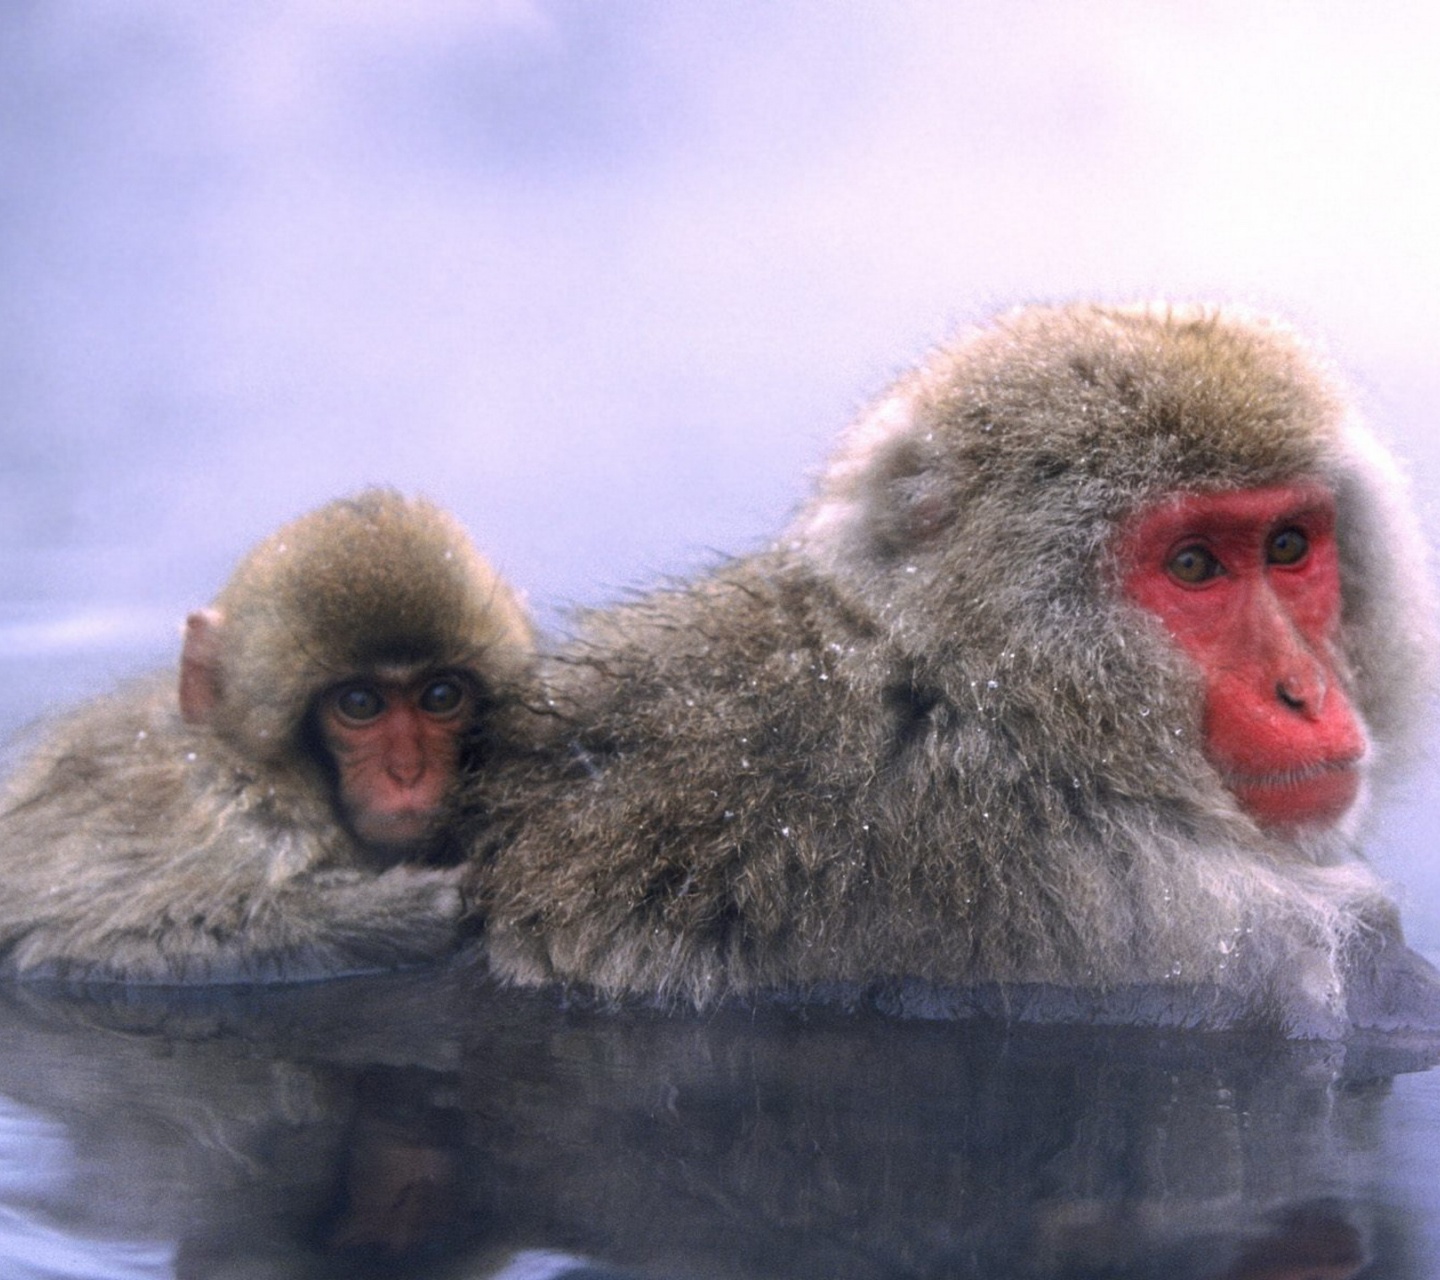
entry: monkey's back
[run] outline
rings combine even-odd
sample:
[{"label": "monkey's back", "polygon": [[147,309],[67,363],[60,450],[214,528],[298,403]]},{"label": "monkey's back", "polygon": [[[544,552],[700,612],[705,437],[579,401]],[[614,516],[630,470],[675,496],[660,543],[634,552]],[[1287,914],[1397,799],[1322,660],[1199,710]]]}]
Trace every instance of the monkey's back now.
[{"label": "monkey's back", "polygon": [[477,873],[493,963],[503,975],[524,982],[575,980],[609,992],[636,992],[703,1002],[730,993],[917,978],[942,983],[1070,980],[1079,957],[1097,985],[1154,964],[1168,944],[1145,926],[1151,868],[1137,867],[1130,841],[1115,825],[1115,797],[1098,813],[1094,776],[1060,776],[1069,744],[1027,740],[1024,717],[998,714],[994,681],[977,677],[933,685],[875,620],[855,611],[803,568],[778,555],[740,562],[685,591],[666,591],[590,619],[588,631],[559,658],[552,681],[558,715],[537,755],[477,783],[500,832],[497,852]]}]

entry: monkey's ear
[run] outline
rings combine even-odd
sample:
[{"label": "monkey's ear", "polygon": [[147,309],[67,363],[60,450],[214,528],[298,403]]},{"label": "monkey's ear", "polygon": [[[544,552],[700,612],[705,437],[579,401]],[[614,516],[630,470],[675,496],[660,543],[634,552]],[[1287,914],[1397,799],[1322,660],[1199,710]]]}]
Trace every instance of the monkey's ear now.
[{"label": "monkey's ear", "polygon": [[891,555],[906,555],[936,541],[953,522],[956,515],[953,483],[939,473],[939,466],[931,451],[914,439],[905,438],[893,442],[877,457],[869,514],[870,531],[878,546]]},{"label": "monkey's ear", "polygon": [[182,717],[188,724],[202,725],[209,724],[221,698],[220,666],[224,617],[219,610],[205,609],[192,612],[187,618],[180,665],[179,684],[179,704]]}]

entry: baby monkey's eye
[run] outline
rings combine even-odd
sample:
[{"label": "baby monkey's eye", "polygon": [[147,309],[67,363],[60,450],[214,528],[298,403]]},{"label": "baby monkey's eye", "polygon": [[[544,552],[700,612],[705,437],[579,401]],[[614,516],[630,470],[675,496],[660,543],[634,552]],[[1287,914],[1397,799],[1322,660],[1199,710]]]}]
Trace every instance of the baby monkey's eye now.
[{"label": "baby monkey's eye", "polygon": [[466,688],[460,680],[446,677],[433,680],[422,690],[417,704],[422,711],[430,715],[442,717],[452,715],[461,709],[466,699]]},{"label": "baby monkey's eye", "polygon": [[1174,553],[1166,566],[1167,571],[1175,580],[1188,585],[1197,585],[1218,576],[1222,571],[1220,561],[1202,544],[1192,544],[1183,547]]},{"label": "baby monkey's eye", "polygon": [[1308,550],[1308,538],[1300,528],[1288,527],[1272,534],[1267,546],[1267,561],[1272,564],[1287,566],[1296,564],[1303,560]]},{"label": "baby monkey's eye", "polygon": [[378,691],[367,686],[350,686],[337,691],[332,697],[332,706],[340,718],[351,723],[366,723],[378,717],[385,708],[385,701]]}]

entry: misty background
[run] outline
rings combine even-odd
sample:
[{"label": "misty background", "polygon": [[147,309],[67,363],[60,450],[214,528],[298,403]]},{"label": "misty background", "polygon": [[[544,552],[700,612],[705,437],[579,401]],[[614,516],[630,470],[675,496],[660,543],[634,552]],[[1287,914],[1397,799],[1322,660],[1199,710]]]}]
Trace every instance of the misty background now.
[{"label": "misty background", "polygon": [[[797,503],[830,441],[859,406],[956,325],[1024,300],[1168,296],[1240,301],[1283,314],[1330,345],[1380,432],[1406,460],[1428,525],[1440,499],[1440,369],[1440,13],[1423,4],[1081,0],[714,3],[709,0],[246,0],[5,0],[0,6],[0,730],[175,657],[184,611],[210,600],[242,552],[286,518],[372,482],[426,493],[455,511],[553,629],[566,611],[763,544]],[[1378,820],[1371,853],[1403,885],[1411,938],[1440,950],[1439,790],[1433,751],[1404,800]]]}]

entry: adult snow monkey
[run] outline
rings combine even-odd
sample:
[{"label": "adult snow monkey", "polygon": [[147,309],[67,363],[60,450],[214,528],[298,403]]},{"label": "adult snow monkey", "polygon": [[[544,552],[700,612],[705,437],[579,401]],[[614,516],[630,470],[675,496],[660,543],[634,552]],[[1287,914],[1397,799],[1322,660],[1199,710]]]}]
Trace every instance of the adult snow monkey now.
[{"label": "adult snow monkey", "polygon": [[1339,1036],[1355,1026],[1440,1028],[1440,980],[1401,940],[1396,907],[1357,844],[1369,796],[1407,752],[1431,686],[1432,613],[1423,546],[1394,466],[1353,414],[1326,365],[1284,325],[1238,311],[1190,305],[1020,308],[936,351],[848,429],[809,502],[772,549],[588,618],[549,671],[557,717],[536,756],[473,781],[472,800],[494,814],[474,874],[494,970],[515,983],[559,982],[699,1004],[735,993],[862,993],[915,1009],[982,1008],[1013,1016],[1280,1028],[1290,1035]]}]

